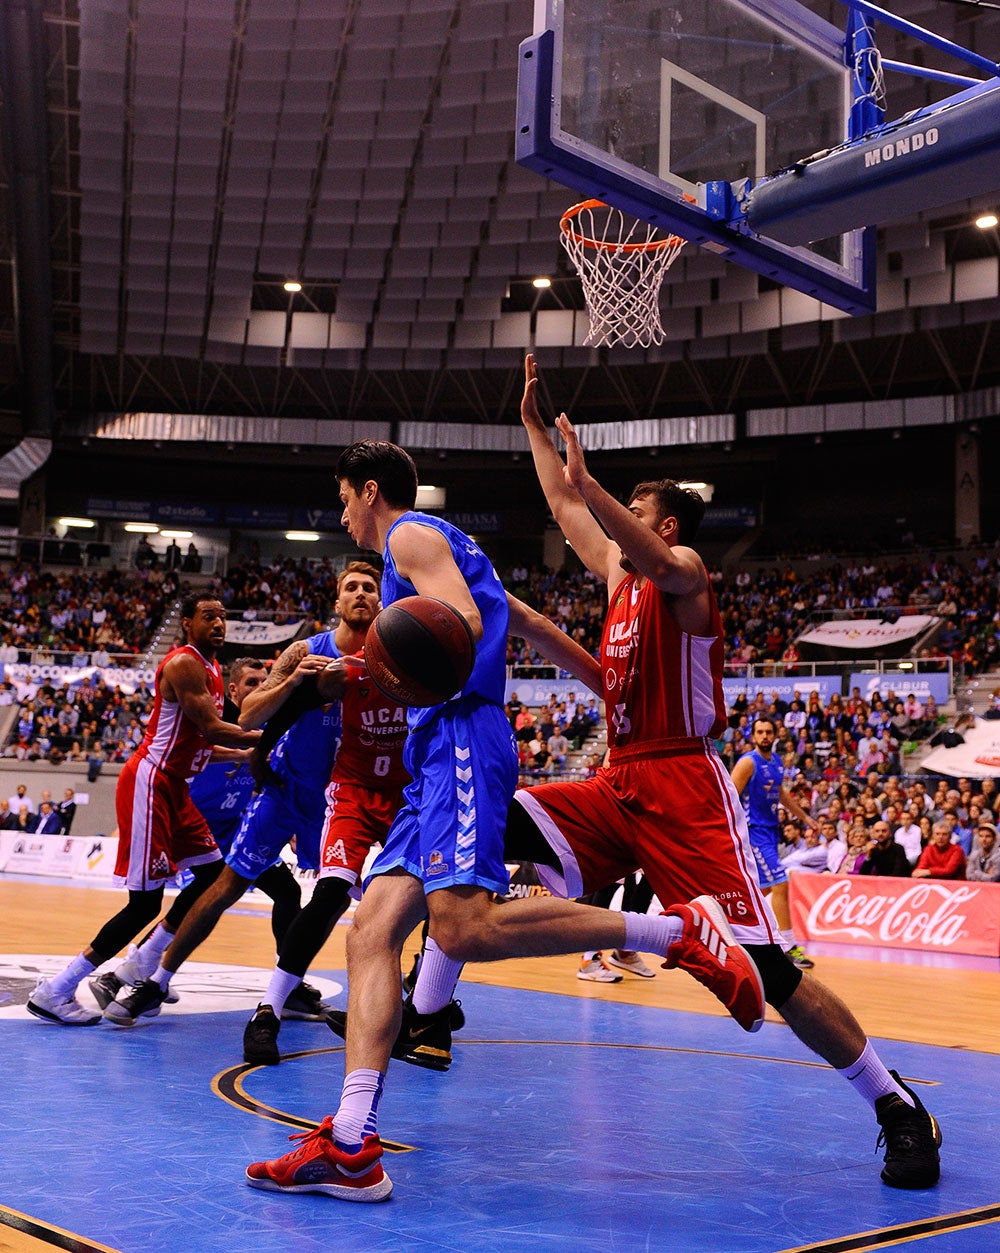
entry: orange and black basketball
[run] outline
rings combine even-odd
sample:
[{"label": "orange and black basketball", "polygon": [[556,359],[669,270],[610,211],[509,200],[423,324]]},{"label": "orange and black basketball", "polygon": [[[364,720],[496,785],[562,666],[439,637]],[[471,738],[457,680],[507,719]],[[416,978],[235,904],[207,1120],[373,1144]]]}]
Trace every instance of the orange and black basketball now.
[{"label": "orange and black basketball", "polygon": [[372,680],[385,695],[407,706],[426,707],[444,702],[461,690],[471,674],[475,658],[475,641],[466,619],[448,603],[430,597],[415,596],[402,599],[384,608],[376,617],[369,630],[365,646],[365,663]]}]

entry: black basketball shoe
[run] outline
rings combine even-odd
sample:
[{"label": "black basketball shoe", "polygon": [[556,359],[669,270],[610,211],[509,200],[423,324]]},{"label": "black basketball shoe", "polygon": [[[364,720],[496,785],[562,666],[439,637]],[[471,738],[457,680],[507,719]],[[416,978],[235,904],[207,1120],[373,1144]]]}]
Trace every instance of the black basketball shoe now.
[{"label": "black basketball shoe", "polygon": [[281,1059],[277,1044],[280,1022],[269,1005],[261,1004],[245,1028],[243,1040],[244,1062],[254,1065],[278,1065]]},{"label": "black basketball shoe", "polygon": [[[413,1008],[410,997],[403,1004],[403,1015],[399,1033],[391,1051],[391,1057],[417,1066],[442,1072],[447,1071],[451,1064],[451,1043],[452,1033],[464,1027],[466,1019],[460,1002],[455,1000],[432,1014],[420,1015]],[[347,1011],[333,1009],[327,1012],[326,1021],[331,1030],[342,1038],[346,1038],[347,1022]]]},{"label": "black basketball shoe", "polygon": [[158,1015],[167,996],[167,990],[163,989],[152,979],[142,980],[126,995],[120,995],[120,999],[113,1000],[105,1009],[103,1017],[115,1025],[128,1027],[134,1026],[140,1017],[153,1017]]},{"label": "black basketball shoe", "polygon": [[916,1103],[913,1108],[895,1093],[878,1098],[874,1107],[881,1129],[876,1148],[885,1144],[886,1149],[881,1179],[892,1187],[910,1189],[928,1188],[937,1184],[940,1174],[939,1147],[943,1139],[936,1118],[929,1114],[911,1089],[901,1081],[896,1071],[889,1071],[893,1078]]}]

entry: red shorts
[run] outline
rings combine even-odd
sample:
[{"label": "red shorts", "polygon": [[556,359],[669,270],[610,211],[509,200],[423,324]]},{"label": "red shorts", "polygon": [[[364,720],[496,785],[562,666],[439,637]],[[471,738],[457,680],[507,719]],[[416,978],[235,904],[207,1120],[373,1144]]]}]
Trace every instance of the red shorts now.
[{"label": "red shorts", "polygon": [[572,897],[589,894],[641,868],[664,908],[708,893],[720,902],[741,943],[775,944],[778,926],[759,886],[742,806],[729,776],[713,748],[706,743],[704,749],[630,760],[601,769],[594,778],[579,782],[553,783],[517,791],[516,797],[560,858],[563,878],[549,881],[554,872],[538,867],[542,883],[557,894]]},{"label": "red shorts", "polygon": [[373,845],[383,843],[390,826],[403,803],[402,791],[384,792],[355,784],[332,782],[327,789],[327,808],[322,835],[318,878],[339,877],[354,885],[358,882],[366,859]]},{"label": "red shorts", "polygon": [[137,891],[151,891],[160,887],[182,869],[220,859],[221,854],[204,818],[191,800],[187,780],[163,773],[146,759],[133,756],[121,770],[116,790],[116,810],[119,832],[119,843],[114,877],[116,884]]}]

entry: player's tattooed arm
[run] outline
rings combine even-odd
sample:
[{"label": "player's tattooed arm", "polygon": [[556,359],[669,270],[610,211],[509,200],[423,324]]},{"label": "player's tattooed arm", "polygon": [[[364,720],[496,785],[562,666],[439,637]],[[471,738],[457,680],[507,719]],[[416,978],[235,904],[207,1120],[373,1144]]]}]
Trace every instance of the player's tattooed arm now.
[{"label": "player's tattooed arm", "polygon": [[314,676],[325,669],[330,663],[330,658],[309,652],[308,641],[300,640],[292,643],[276,660],[268,677],[262,685],[246,695],[241,708],[239,722],[243,728],[257,728],[267,722],[301,684],[310,676]]}]

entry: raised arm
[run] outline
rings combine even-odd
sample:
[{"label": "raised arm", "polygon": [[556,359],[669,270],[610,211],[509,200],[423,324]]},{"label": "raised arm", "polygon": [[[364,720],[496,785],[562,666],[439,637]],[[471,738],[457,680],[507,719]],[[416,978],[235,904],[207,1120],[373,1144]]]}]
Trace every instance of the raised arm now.
[{"label": "raised arm", "polygon": [[161,680],[164,698],[176,700],[185,715],[211,744],[229,748],[250,748],[259,740],[259,731],[245,731],[235,724],[224,721],[217,712],[213,698],[206,685],[204,666],[190,654],[180,653],[164,665]]},{"label": "raised arm", "polygon": [[667,543],[656,530],[641,521],[642,503],[637,501],[630,509],[618,501],[605,490],[587,469],[582,447],[570,420],[562,413],[555,424],[566,442],[567,452],[566,478],[608,533],[620,551],[639,574],[648,579],[661,591],[674,596],[690,596],[707,588],[707,575],[700,556],[691,548]]},{"label": "raised arm", "polygon": [[243,728],[259,727],[271,719],[299,686],[310,676],[317,676],[331,665],[330,658],[310,653],[307,640],[297,640],[287,647],[275,662],[265,682],[244,697],[238,721]]},{"label": "raised arm", "polygon": [[552,622],[508,592],[507,599],[510,615],[509,633],[524,638],[552,663],[569,672],[596,694],[602,694],[602,680],[600,667],[596,660]]},{"label": "raised arm", "polygon": [[477,642],[484,636],[481,616],[464,578],[455,561],[448,542],[439,530],[416,522],[404,522],[394,528],[389,540],[389,547],[397,572],[412,584],[419,595],[431,597],[447,602],[466,618],[474,638]]},{"label": "raised arm", "polygon": [[578,492],[567,479],[564,463],[541,417],[537,402],[537,369],[533,354],[528,354],[525,359],[525,387],[521,405],[521,419],[527,433],[537,476],[550,510],[564,536],[587,568],[601,579],[610,582],[618,564],[620,555],[616,546],[610,541]]}]

